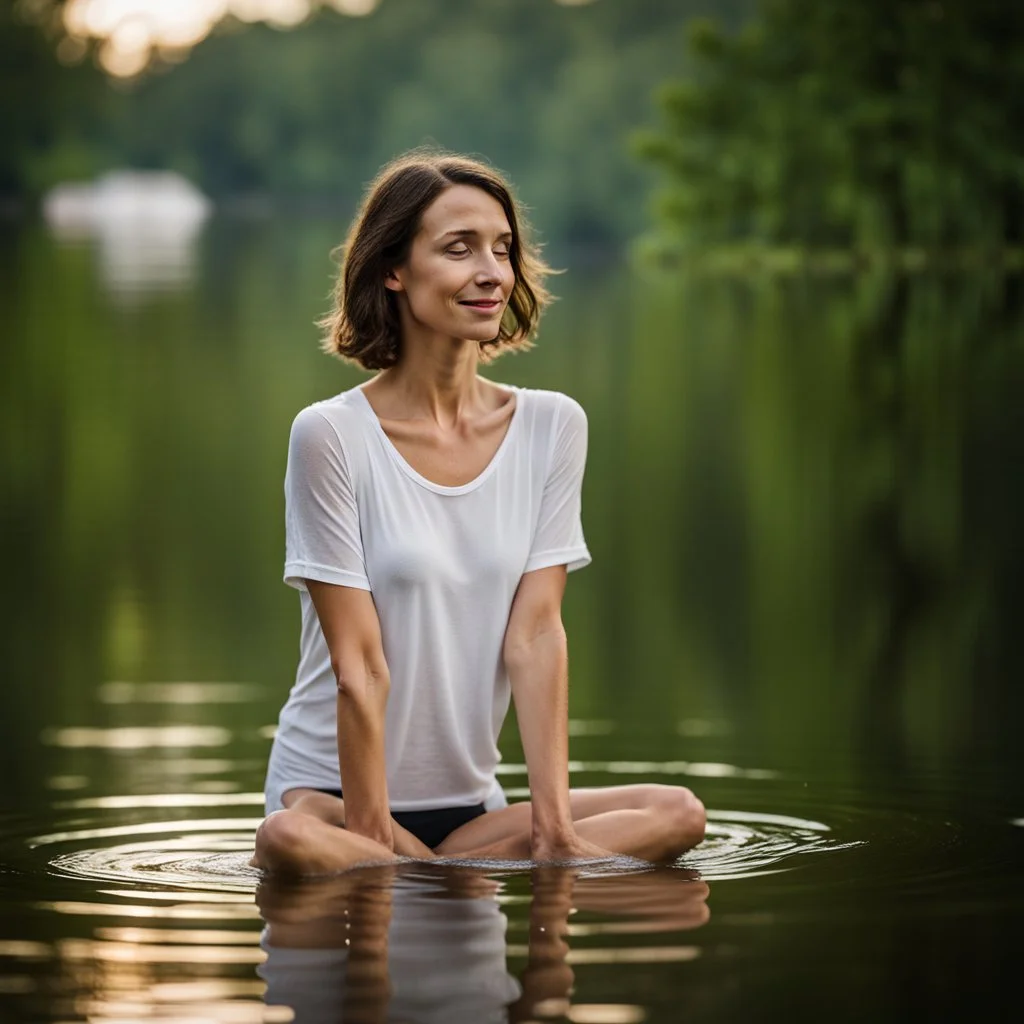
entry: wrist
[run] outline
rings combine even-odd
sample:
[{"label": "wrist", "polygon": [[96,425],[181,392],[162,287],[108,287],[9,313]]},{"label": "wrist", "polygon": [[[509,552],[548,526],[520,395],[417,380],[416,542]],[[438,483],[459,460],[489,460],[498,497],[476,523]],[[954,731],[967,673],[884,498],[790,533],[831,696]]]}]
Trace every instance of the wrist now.
[{"label": "wrist", "polygon": [[575,827],[571,817],[567,815],[545,816],[538,816],[535,812],[532,824],[532,838],[534,842],[541,841],[552,844],[570,840],[575,837]]},{"label": "wrist", "polygon": [[391,818],[392,848],[393,852],[399,855],[421,859],[432,859],[437,855],[419,839],[401,826]]},{"label": "wrist", "polygon": [[373,817],[365,818],[347,816],[345,827],[350,832],[368,838],[393,850],[394,840],[390,817],[383,819]]},{"label": "wrist", "polygon": [[573,822],[568,789],[568,785],[561,787],[534,785],[531,789],[532,811],[532,827],[534,832],[545,831],[555,832],[572,828]]}]

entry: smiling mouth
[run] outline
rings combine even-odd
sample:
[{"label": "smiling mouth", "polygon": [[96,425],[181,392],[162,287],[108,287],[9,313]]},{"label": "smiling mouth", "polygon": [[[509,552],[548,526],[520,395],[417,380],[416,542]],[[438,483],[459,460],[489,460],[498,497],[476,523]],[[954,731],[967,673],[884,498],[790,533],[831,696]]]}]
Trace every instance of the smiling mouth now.
[{"label": "smiling mouth", "polygon": [[501,301],[496,299],[491,300],[464,300],[459,303],[469,308],[485,312],[490,312],[498,309],[501,305]]}]

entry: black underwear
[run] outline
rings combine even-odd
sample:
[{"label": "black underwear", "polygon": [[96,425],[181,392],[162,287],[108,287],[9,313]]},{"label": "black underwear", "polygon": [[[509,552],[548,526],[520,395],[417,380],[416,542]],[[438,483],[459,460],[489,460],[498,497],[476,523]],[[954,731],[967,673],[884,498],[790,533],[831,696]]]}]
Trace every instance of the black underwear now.
[{"label": "black underwear", "polygon": [[[472,820],[486,813],[485,805],[481,804],[414,811],[392,811],[391,815],[398,824],[415,836],[429,848],[434,851],[453,831]],[[323,789],[318,791],[341,798],[343,792],[339,789]]]}]

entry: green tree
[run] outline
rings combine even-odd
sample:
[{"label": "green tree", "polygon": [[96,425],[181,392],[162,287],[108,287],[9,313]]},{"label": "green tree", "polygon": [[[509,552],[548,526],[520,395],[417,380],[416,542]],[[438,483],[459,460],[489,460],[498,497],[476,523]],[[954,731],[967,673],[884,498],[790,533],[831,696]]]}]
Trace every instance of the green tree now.
[{"label": "green tree", "polygon": [[663,170],[667,184],[659,206],[660,218],[676,241],[713,242],[753,239],[775,245],[850,246],[864,249],[1019,244],[1024,226],[1024,7],[990,0],[762,0],[758,17],[733,36],[702,20],[690,28],[690,53],[698,60],[693,78],[665,87],[660,96],[665,128],[637,140],[640,153]]},{"label": "green tree", "polygon": [[88,130],[87,110],[96,100],[102,87],[101,75],[89,66],[70,68],[58,61],[54,48],[55,39],[22,16],[22,9],[8,0],[0,2],[0,140],[0,201],[17,201],[37,195],[52,176],[75,176],[91,173],[101,163],[98,147],[83,142],[82,132]]},{"label": "green tree", "polygon": [[[70,71],[59,66],[36,29],[30,36],[41,70],[15,74],[23,95],[34,96],[34,81],[49,89],[60,76],[95,77],[101,88],[74,96],[75,108],[10,98],[10,110],[49,137],[34,157],[21,146],[12,155],[12,190],[23,191],[31,178],[34,189],[111,166],[177,169],[217,199],[257,195],[275,201],[336,208],[342,221],[365,184],[383,162],[404,150],[427,142],[485,156],[511,174],[549,241],[575,246],[612,247],[635,233],[653,173],[630,158],[627,136],[648,116],[651,92],[660,81],[685,71],[684,27],[692,17],[715,9],[728,25],[739,24],[751,0],[639,0],[568,6],[542,0],[384,0],[370,16],[352,19],[325,8],[290,32],[226,19],[182,63],[158,65],[129,82],[104,81],[89,61]],[[51,0],[32,0],[33,10],[55,13]],[[14,46],[13,36],[0,25],[0,48]]]}]

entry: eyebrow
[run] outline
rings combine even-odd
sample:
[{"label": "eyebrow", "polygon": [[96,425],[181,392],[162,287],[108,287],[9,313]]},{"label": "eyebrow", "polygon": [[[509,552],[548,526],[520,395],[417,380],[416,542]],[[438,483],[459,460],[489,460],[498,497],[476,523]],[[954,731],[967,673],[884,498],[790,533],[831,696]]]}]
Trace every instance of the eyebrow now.
[{"label": "eyebrow", "polygon": [[[454,229],[444,233],[441,237],[446,238],[450,236],[461,237],[470,237],[477,236],[481,233],[475,229],[465,228],[460,229]],[[512,231],[506,231],[497,236],[497,240],[511,240],[513,236]]]}]

